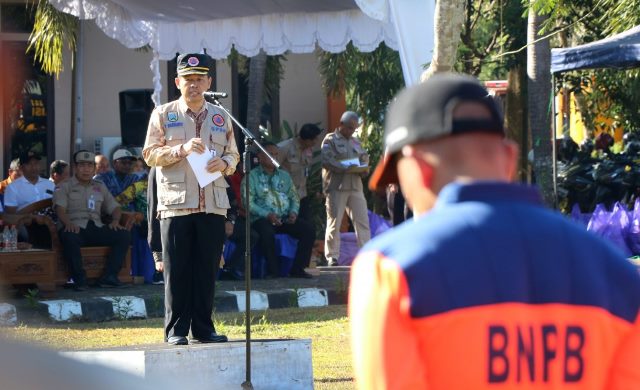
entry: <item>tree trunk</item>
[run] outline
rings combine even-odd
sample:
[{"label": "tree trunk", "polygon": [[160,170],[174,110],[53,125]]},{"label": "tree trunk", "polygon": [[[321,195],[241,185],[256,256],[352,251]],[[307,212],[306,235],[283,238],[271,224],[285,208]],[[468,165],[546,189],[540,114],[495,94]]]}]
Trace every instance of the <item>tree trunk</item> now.
[{"label": "tree trunk", "polygon": [[247,128],[256,135],[259,135],[259,128],[262,108],[264,100],[264,82],[266,70],[266,65],[267,55],[262,49],[259,54],[250,59],[249,71],[248,90],[247,117]]},{"label": "tree trunk", "polygon": [[464,19],[464,12],[465,0],[437,0],[434,18],[434,23],[435,41],[432,60],[429,67],[420,77],[423,82],[437,72],[447,72],[452,71],[456,59],[456,55],[463,23]]},{"label": "tree trunk", "polygon": [[[536,181],[541,190],[544,199],[549,206],[556,206],[556,200],[554,182],[554,167],[552,151],[552,143],[555,139],[551,125],[550,104],[552,96],[550,66],[550,47],[548,38],[534,43],[535,40],[540,38],[539,33],[540,28],[546,17],[537,15],[532,7],[529,8],[527,42],[528,40],[527,57],[529,126],[531,132],[534,155],[534,161],[533,168]],[[530,0],[531,6],[536,0]]]},{"label": "tree trunk", "polygon": [[506,97],[505,112],[505,126],[507,130],[507,137],[518,143],[521,152],[520,156],[518,174],[518,179],[524,182],[531,182],[531,176],[527,156],[531,146],[530,146],[526,106],[526,72],[524,64],[511,68],[508,74],[508,88]]}]

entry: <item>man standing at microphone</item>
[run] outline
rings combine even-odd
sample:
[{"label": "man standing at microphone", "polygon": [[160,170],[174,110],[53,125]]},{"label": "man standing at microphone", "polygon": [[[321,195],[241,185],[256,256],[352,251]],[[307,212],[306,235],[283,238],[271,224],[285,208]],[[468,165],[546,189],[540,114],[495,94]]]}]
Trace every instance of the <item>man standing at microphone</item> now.
[{"label": "man standing at microphone", "polygon": [[[143,157],[149,166],[156,167],[157,196],[163,254],[165,289],[165,341],[174,345],[185,345],[189,343],[211,343],[227,341],[227,337],[216,333],[212,320],[215,280],[225,237],[225,218],[227,210],[230,206],[226,191],[228,185],[223,176],[201,189],[186,157],[191,153],[203,153],[207,149],[211,151],[213,156],[207,163],[207,170],[227,176],[234,173],[239,157],[230,118],[219,108],[205,101],[203,93],[210,88],[212,81],[209,71],[209,56],[201,54],[182,54],[177,61],[177,75],[175,82],[182,95],[179,99],[155,108],[151,116],[143,150]],[[191,331],[191,340],[186,339]]]}]

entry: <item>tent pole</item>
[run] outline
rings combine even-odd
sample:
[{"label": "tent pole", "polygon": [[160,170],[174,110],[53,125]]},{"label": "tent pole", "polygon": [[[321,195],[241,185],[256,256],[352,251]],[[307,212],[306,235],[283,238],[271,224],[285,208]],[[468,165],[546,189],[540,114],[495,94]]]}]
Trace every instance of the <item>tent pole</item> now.
[{"label": "tent pole", "polygon": [[556,75],[552,72],[552,91],[551,95],[552,103],[552,118],[551,116],[552,124],[551,128],[552,134],[551,138],[552,146],[552,166],[553,180],[554,205],[555,210],[559,208],[559,204],[557,184],[557,142],[556,144],[557,127],[556,114],[557,116],[556,97]]}]

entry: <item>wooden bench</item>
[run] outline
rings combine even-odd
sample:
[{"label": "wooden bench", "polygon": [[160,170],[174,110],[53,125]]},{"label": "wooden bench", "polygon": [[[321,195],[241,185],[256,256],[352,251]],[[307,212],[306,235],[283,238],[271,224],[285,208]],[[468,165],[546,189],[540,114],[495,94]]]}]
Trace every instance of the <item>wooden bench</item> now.
[{"label": "wooden bench", "polygon": [[[56,225],[49,216],[33,214],[17,214],[9,215],[5,214],[3,218],[5,222],[19,226],[25,226],[29,230],[35,230],[31,227],[38,225],[47,227],[51,240],[51,247],[44,250],[21,250],[13,252],[0,252],[0,275],[6,284],[15,284],[36,283],[41,290],[46,291],[54,289],[56,285],[64,285],[70,278],[67,262],[63,256],[62,246],[59,240]],[[106,263],[107,257],[110,252],[110,247],[102,246],[98,247],[86,247],[80,248],[87,279],[96,279],[102,276]],[[126,255],[121,269],[118,275],[121,282],[129,283],[133,281],[131,274],[131,248]],[[140,223],[143,219],[142,214],[137,212],[122,212],[120,223],[129,229],[135,224]]]}]

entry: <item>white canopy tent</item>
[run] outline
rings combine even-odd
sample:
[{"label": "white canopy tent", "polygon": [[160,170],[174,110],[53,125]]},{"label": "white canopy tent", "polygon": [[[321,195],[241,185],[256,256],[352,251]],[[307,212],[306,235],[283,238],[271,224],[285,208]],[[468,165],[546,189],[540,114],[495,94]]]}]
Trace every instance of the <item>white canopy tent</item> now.
[{"label": "white canopy tent", "polygon": [[215,59],[227,58],[233,46],[240,53],[250,57],[256,55],[261,48],[269,55],[283,54],[288,51],[295,53],[310,53],[318,47],[329,52],[342,52],[350,41],[361,51],[372,52],[382,41],[391,48],[399,51],[406,85],[417,83],[424,65],[430,61],[433,44],[433,18],[436,0],[237,0],[232,2],[221,0],[100,0],[49,0],[57,9],[84,19],[93,19],[105,34],[132,49],[149,45],[155,54],[150,67],[154,73],[155,103],[160,103],[161,82],[159,60],[170,60],[179,52],[199,52],[204,50]]}]

